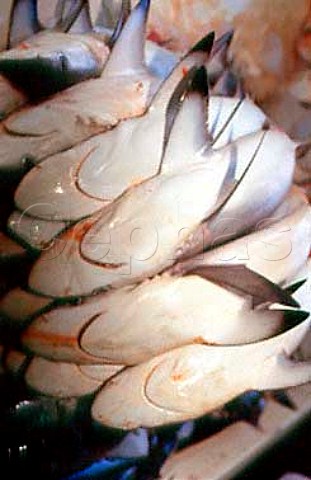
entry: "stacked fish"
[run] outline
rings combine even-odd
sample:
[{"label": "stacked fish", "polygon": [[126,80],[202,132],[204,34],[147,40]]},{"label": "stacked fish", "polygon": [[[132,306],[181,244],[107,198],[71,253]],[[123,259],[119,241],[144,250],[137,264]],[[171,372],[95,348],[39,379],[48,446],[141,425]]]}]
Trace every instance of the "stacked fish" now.
[{"label": "stacked fish", "polygon": [[[311,174],[310,140],[311,136],[310,96],[311,86],[310,66],[311,54],[310,45],[311,5],[310,0],[301,0],[295,3],[290,0],[276,0],[272,3],[268,0],[250,0],[233,2],[226,0],[181,0],[169,2],[165,0],[154,0],[152,4],[147,33],[149,37],[178,54],[184,51],[206,31],[213,30],[219,35],[230,29],[234,29],[234,34],[227,58],[231,71],[242,78],[244,88],[266,113],[275,122],[295,141],[306,144],[298,161],[295,176],[296,183],[302,186],[310,196]],[[115,17],[120,0],[103,1],[110,16]],[[96,7],[96,1],[88,0],[94,11],[93,18],[94,25],[102,16]]]},{"label": "stacked fish", "polygon": [[246,390],[278,388],[310,381],[310,365],[289,360],[309,328],[309,321],[287,289],[282,288],[305,263],[309,252],[310,209],[304,195],[292,186],[296,145],[282,132],[271,126],[262,112],[247,97],[240,100],[210,95],[205,63],[222,49],[222,41],[214,43],[211,33],[183,57],[164,82],[154,78],[144,63],[144,38],[149,2],[141,0],[126,22],[99,79],[82,82],[36,105],[19,111],[4,122],[0,143],[3,175],[22,174],[20,157],[31,156],[34,166],[19,184],[15,194],[16,211],[11,214],[8,224],[9,232],[30,248],[41,251],[30,271],[26,290],[13,289],[2,300],[2,312],[16,321],[21,331],[21,351],[11,349],[3,355],[6,368],[13,371],[23,370],[29,387],[44,394],[63,397],[77,397],[95,392],[92,413],[93,417],[106,425],[124,429],[178,422],[199,416],[218,407]]},{"label": "stacked fish", "polygon": [[[165,78],[159,78],[145,58],[146,25],[150,1],[140,0],[130,14],[125,1],[109,52],[101,39],[99,50],[103,50],[90,79],[69,75],[77,85],[64,84],[60,93],[44,92],[49,97],[7,115],[0,132],[0,174],[3,182],[18,182],[14,195],[15,209],[7,220],[8,250],[3,249],[2,261],[10,263],[17,251],[13,239],[20,245],[19,255],[31,263],[24,283],[8,291],[0,300],[0,311],[9,333],[2,349],[3,369],[13,375],[22,376],[29,389],[39,395],[64,399],[91,397],[91,416],[96,423],[123,430],[179,423],[210,413],[248,390],[278,389],[311,381],[311,363],[296,360],[294,355],[310,327],[309,314],[297,300],[301,279],[310,251],[310,207],[304,192],[293,186],[296,158],[302,148],[274,125],[247,96],[231,98],[213,93],[212,86],[223,82],[221,63],[229,42],[230,34],[216,40],[211,32],[183,54]],[[15,50],[9,50],[0,60],[0,68],[15,85],[21,81]],[[37,44],[26,41],[22,59],[28,69]],[[57,73],[58,61],[49,66]],[[34,98],[31,84],[27,96]],[[35,52],[36,61],[44,62]],[[47,38],[44,48],[51,48]]]}]

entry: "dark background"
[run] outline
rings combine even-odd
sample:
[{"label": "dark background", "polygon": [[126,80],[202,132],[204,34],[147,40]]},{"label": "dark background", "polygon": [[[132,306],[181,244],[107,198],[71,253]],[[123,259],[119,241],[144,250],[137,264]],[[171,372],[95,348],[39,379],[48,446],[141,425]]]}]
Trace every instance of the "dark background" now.
[{"label": "dark background", "polygon": [[300,425],[293,431],[281,442],[242,472],[242,473],[235,477],[234,480],[240,480],[244,479],[251,480],[277,480],[283,475],[290,472],[304,475],[311,478],[311,411],[309,420]]}]

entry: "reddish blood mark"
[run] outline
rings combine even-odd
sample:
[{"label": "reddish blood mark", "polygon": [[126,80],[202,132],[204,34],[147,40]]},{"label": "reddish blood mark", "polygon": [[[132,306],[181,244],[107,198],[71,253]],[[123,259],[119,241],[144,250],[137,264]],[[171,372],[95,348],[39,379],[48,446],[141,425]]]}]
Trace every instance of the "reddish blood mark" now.
[{"label": "reddish blood mark", "polygon": [[30,47],[29,46],[26,42],[22,42],[18,47],[19,49],[24,50],[28,50]]},{"label": "reddish blood mark", "polygon": [[34,340],[38,340],[42,344],[57,346],[61,345],[66,346],[74,346],[77,344],[77,340],[74,336],[55,334],[51,332],[47,333],[48,332],[43,332],[39,330],[32,329],[30,332],[24,335],[24,339],[28,337],[29,339]]},{"label": "reddish blood mark", "polygon": [[87,220],[89,221],[84,221],[80,224],[78,224],[71,228],[66,232],[64,234],[64,238],[66,239],[75,240],[79,242],[84,238],[84,236],[93,224],[95,222],[91,220]]},{"label": "reddish blood mark", "polygon": [[160,36],[156,31],[152,30],[151,30],[147,36],[148,40],[152,41],[158,44],[161,44],[162,41]]},{"label": "reddish blood mark", "polygon": [[173,374],[171,377],[173,381],[182,381],[184,379],[184,375],[181,373],[177,373],[179,374]]},{"label": "reddish blood mark", "polygon": [[100,265],[101,267],[113,270],[116,269],[123,267],[126,264],[122,263],[100,263]]}]

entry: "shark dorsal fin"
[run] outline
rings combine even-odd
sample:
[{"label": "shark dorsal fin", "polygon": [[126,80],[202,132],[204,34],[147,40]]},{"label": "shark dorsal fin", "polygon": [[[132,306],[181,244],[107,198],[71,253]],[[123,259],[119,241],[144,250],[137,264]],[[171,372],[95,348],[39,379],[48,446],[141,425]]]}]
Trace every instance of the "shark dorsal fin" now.
[{"label": "shark dorsal fin", "polygon": [[280,287],[256,272],[248,268],[244,265],[206,265],[202,266],[198,265],[191,268],[191,266],[188,267],[186,273],[188,275],[192,274],[201,276],[206,279],[223,286],[231,288],[245,295],[250,295],[253,299],[253,304],[254,308],[265,303],[279,303],[286,306],[298,308],[300,306],[287,290]]},{"label": "shark dorsal fin", "polygon": [[203,66],[198,68],[193,67],[189,74],[180,82],[171,98],[166,111],[166,126],[163,145],[162,166],[168,171],[194,164],[196,160],[196,155],[204,149],[208,145],[209,139],[207,126],[208,120],[209,89],[208,78],[206,68]]},{"label": "shark dorsal fin", "polygon": [[150,3],[150,0],[140,0],[140,1],[131,12],[118,35],[118,37],[114,44],[109,58],[105,66],[104,74],[113,76],[120,74],[124,75],[146,70],[144,49],[146,33],[146,23],[148,15]]}]

